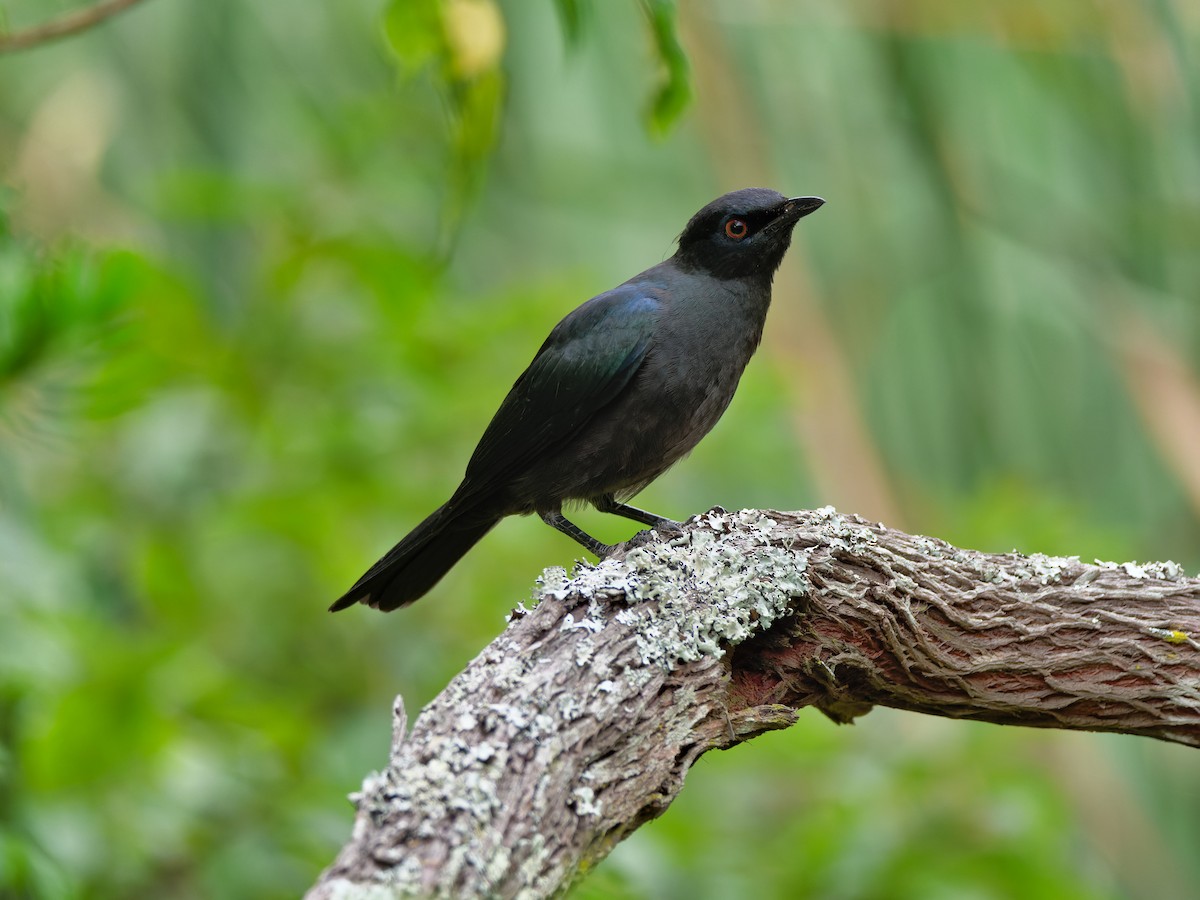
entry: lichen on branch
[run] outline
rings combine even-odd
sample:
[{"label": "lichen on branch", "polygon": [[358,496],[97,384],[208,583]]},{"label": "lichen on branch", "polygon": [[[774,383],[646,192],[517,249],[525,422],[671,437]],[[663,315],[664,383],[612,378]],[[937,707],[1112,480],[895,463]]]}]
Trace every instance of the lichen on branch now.
[{"label": "lichen on branch", "polygon": [[711,510],[660,542],[636,542],[597,565],[545,571],[534,609],[517,608],[507,628],[424,710],[407,740],[402,711],[389,765],[364,781],[352,838],[309,896],[456,896],[540,897],[555,894],[632,831],[667,808],[699,755],[793,723],[800,709],[814,705],[838,721],[849,721],[877,705],[1001,723],[1126,732],[1200,746],[1200,583],[1172,563],[1083,564],[1078,558],[978,553],[825,509],[805,513]]}]

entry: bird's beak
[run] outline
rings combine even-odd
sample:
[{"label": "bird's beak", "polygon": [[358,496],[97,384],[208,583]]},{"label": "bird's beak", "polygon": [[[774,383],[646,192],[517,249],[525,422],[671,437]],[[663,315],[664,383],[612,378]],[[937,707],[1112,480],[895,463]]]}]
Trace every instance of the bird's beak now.
[{"label": "bird's beak", "polygon": [[801,218],[819,209],[826,202],[823,198],[811,196],[789,198],[783,205],[781,216],[794,220]]}]

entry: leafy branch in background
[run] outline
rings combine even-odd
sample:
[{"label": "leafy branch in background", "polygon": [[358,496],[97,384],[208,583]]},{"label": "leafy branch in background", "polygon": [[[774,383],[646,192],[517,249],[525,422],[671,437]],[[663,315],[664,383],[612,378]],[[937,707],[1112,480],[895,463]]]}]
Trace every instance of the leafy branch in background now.
[{"label": "leafy branch in background", "polygon": [[61,404],[74,402],[77,387],[94,377],[107,356],[111,355],[125,301],[126,286],[109,262],[73,247],[51,252],[16,239],[8,230],[4,209],[0,206],[0,433],[7,447],[19,446],[22,440],[41,431],[40,421],[60,418],[50,414]]},{"label": "leafy branch in background", "polygon": [[456,227],[476,190],[496,142],[504,95],[505,82],[501,64],[506,39],[503,16],[492,0],[391,0],[383,15],[383,34],[402,81],[410,85],[425,73],[432,73],[445,109],[445,144],[449,186],[439,225],[439,243],[445,252],[451,246]]},{"label": "leafy branch in background", "polygon": [[137,4],[143,0],[102,0],[102,2],[76,10],[38,25],[14,32],[0,32],[0,53],[12,52],[33,48],[57,40],[75,35],[94,27]]},{"label": "leafy branch in background", "polygon": [[641,0],[649,22],[655,47],[665,71],[660,85],[652,99],[647,116],[648,125],[653,133],[662,134],[670,129],[680,117],[691,99],[690,74],[687,56],[678,38],[675,0]]},{"label": "leafy branch in background", "polygon": [[[383,33],[402,82],[409,86],[430,74],[444,103],[446,155],[449,183],[439,228],[439,244],[445,253],[452,245],[457,226],[479,185],[496,145],[506,94],[506,81],[502,66],[507,40],[504,16],[494,0],[391,0],[383,14]],[[687,57],[678,36],[677,10],[674,0],[639,0],[647,21],[654,49],[664,73],[647,109],[646,126],[651,133],[662,136],[677,122],[691,99],[690,74]],[[580,44],[589,14],[587,0],[556,0],[555,5],[568,46]]]},{"label": "leafy branch in background", "polygon": [[[678,12],[675,0],[638,0],[649,26],[653,47],[663,71],[659,84],[651,99],[646,112],[645,125],[651,133],[660,136],[666,134],[679,120],[692,98],[691,75],[687,55],[678,35]],[[569,46],[576,47],[582,40],[589,7],[588,0],[555,0],[555,6],[563,32]]]}]

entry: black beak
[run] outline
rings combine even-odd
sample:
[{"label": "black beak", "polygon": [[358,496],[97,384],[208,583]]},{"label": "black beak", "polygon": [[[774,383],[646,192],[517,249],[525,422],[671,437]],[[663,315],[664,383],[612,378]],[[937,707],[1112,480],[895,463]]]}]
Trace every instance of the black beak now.
[{"label": "black beak", "polygon": [[789,198],[783,206],[782,216],[796,220],[818,210],[826,202],[823,198],[812,196]]}]

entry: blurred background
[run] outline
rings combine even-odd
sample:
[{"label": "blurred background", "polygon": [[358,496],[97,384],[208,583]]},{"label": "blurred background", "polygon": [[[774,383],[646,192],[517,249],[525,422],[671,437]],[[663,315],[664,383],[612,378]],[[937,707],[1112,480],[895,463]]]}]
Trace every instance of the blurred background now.
[{"label": "blurred background", "polygon": [[[350,834],[349,792],[386,759],[394,693],[415,713],[494,636],[545,565],[569,565],[579,549],[537,520],[506,520],[426,600],[398,614],[324,611],[364,568],[451,493],[487,420],[552,325],[576,304],[668,256],[687,217],[720,192],[753,184],[829,200],[801,225],[778,279],[765,343],[725,418],[695,453],[641,496],[641,505],[679,519],[713,506],[801,509],[826,504],[970,547],[1119,559],[1173,558],[1195,573],[1200,557],[1200,7],[1189,0],[1009,0],[1005,3],[596,0],[255,0],[146,0],[96,30],[0,58],[0,889],[3,897],[296,897]],[[796,727],[699,761],[679,802],[614,852],[574,893],[579,898],[1189,898],[1200,881],[1200,756],[1144,739],[1001,728],[879,711],[839,729],[812,711]],[[0,0],[0,18],[15,32],[72,9],[69,0]],[[607,541],[629,536],[630,524],[584,513],[579,522]]]}]

